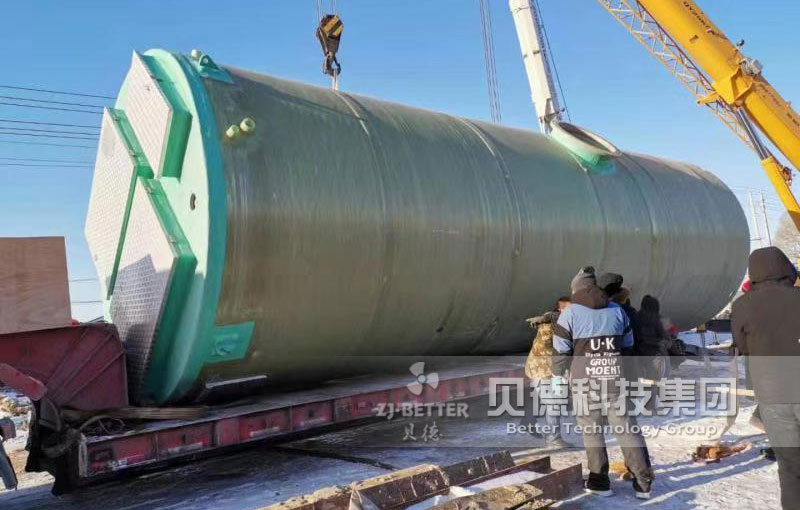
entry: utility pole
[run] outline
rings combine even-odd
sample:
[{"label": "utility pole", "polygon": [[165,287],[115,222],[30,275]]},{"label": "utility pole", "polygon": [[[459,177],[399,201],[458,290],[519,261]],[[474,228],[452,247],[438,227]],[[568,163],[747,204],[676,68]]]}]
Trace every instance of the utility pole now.
[{"label": "utility pole", "polygon": [[764,220],[765,229],[765,233],[767,241],[767,246],[772,246],[772,242],[768,216],[767,213],[765,192],[761,192],[761,205],[762,213]]},{"label": "utility pole", "polygon": [[755,233],[755,238],[752,239],[752,241],[758,241],[759,248],[763,247],[763,241],[760,232],[760,228],[753,197],[753,191],[748,192],[753,226]]}]

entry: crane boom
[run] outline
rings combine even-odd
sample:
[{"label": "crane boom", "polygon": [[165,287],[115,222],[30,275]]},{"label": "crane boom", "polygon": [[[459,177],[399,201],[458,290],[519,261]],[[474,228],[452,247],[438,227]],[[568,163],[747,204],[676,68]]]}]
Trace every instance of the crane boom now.
[{"label": "crane boom", "polygon": [[555,121],[561,121],[562,110],[556,90],[543,37],[541,31],[541,25],[537,11],[529,0],[509,0],[509,5],[514,21],[532,96],[540,127],[543,133],[550,133],[552,129],[551,124]]},{"label": "crane boom", "polygon": [[800,207],[790,188],[791,172],[780,163],[758,137],[759,130],[796,168],[800,168],[800,117],[762,75],[758,62],[744,55],[692,0],[597,0],[655,56],[694,93],[699,103],[707,106],[741,139],[756,151],[770,180],[796,227],[800,230]]}]

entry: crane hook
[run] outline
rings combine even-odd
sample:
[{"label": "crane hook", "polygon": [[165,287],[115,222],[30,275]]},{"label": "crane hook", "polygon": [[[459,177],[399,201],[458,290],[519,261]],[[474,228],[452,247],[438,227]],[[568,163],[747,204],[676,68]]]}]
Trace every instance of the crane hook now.
[{"label": "crane hook", "polygon": [[320,23],[316,31],[316,35],[321,45],[324,56],[322,68],[324,74],[330,75],[333,79],[335,84],[341,71],[341,66],[338,61],[337,54],[343,29],[343,23],[337,14],[326,14],[321,18]]}]

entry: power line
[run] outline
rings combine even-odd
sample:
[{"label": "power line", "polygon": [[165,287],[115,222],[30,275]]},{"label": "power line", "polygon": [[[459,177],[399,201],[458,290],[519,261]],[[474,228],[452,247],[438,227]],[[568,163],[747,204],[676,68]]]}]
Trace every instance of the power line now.
[{"label": "power line", "polygon": [[29,98],[14,96],[0,95],[2,99],[18,100],[41,103],[55,104],[62,105],[73,106],[103,109],[104,105],[89,104],[72,102],[60,101],[49,100],[33,98]]},{"label": "power line", "polygon": [[47,146],[62,147],[77,148],[81,148],[96,149],[96,146],[92,145],[86,145],[64,144],[52,143],[40,142],[28,141],[6,140],[0,140],[0,143],[12,144],[17,145],[28,145]]},{"label": "power line", "polygon": [[0,125],[0,129],[10,130],[15,131],[27,131],[49,133],[70,134],[79,135],[83,135],[98,136],[98,133],[75,131],[61,130],[41,129],[24,127],[24,128],[1,126]]},{"label": "power line", "polygon": [[67,108],[53,107],[38,105],[33,105],[16,103],[10,102],[0,101],[0,105],[22,107],[40,109],[59,111],[75,112],[80,113],[84,113],[98,115],[102,115],[102,111],[92,111],[77,109]]},{"label": "power line", "polygon": [[100,130],[100,126],[94,125],[73,124],[67,123],[56,123],[36,121],[26,120],[12,119],[8,119],[0,118],[0,122],[22,124],[27,124],[42,125],[64,127],[86,128]]},{"label": "power line", "polygon": [[741,189],[733,189],[734,194],[741,194],[748,193],[752,192],[760,194],[765,194],[769,200],[773,200],[777,202],[780,202],[779,198],[775,195],[771,195],[769,191],[763,190],[757,189],[759,188],[755,188],[749,189],[743,188]]},{"label": "power line", "polygon": [[96,304],[104,302],[101,300],[82,300],[80,301],[71,301],[71,304]]},{"label": "power line", "polygon": [[116,97],[110,96],[92,94],[72,92],[52,90],[29,87],[6,85],[0,85],[0,88],[6,89],[21,90],[55,94],[68,95],[80,97],[88,97],[104,99],[116,99]]},{"label": "power line", "polygon": [[38,164],[16,163],[0,163],[0,167],[29,167],[52,168],[84,168],[86,169],[91,168],[84,165],[76,165],[54,164]]},{"label": "power line", "polygon": [[23,133],[10,132],[4,131],[0,131],[0,134],[4,135],[15,136],[29,136],[33,137],[56,138],[66,139],[85,140],[97,140],[97,137],[72,136],[56,135],[41,134]]},{"label": "power line", "polygon": [[71,279],[68,281],[72,283],[77,282],[85,282],[94,281],[98,281],[100,280],[96,277],[87,277],[85,278],[81,278]]},{"label": "power line", "polygon": [[732,189],[738,189],[750,191],[755,191],[771,193],[771,191],[763,188],[758,188],[753,186],[741,185],[728,184],[728,187]]},{"label": "power line", "polygon": [[756,188],[746,189],[734,190],[734,194],[741,196],[747,194],[751,193],[755,193],[760,195],[764,195],[766,201],[771,205],[778,207],[783,207],[782,201],[776,196],[771,194],[768,191],[760,190]]},{"label": "power line", "polygon": [[732,189],[736,189],[749,190],[767,193],[769,194],[773,194],[775,193],[774,189],[760,188],[753,186],[746,185],[742,184],[727,184],[728,187]]},{"label": "power line", "polygon": [[61,163],[89,164],[94,164],[90,161],[61,160],[57,159],[44,159],[24,158],[4,157],[0,157],[0,160],[10,161],[33,162]]},{"label": "power line", "polygon": [[[781,203],[770,201],[770,199],[765,199],[765,204],[766,202],[767,207],[771,208],[774,210],[785,210],[785,206]],[[747,197],[745,193],[742,193],[737,196],[739,197],[740,201],[745,199]],[[756,195],[760,195],[757,192]]]},{"label": "power line", "polygon": [[763,193],[770,197],[778,200],[777,195],[774,190],[759,188],[751,186],[737,185],[728,185],[728,187],[736,193],[746,192],[750,192]]}]

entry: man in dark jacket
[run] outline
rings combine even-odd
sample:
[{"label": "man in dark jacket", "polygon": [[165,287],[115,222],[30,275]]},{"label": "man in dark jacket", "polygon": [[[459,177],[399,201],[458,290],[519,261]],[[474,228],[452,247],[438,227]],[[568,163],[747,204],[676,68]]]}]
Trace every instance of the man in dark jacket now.
[{"label": "man in dark jacket", "polygon": [[640,331],[639,342],[634,350],[634,354],[640,358],[640,376],[658,381],[664,377],[668,377],[671,365],[669,357],[670,355],[671,341],[663,326],[660,310],[660,303],[657,298],[646,294],[642,299],[638,316]]},{"label": "man in dark jacket", "polygon": [[637,498],[648,499],[650,495],[653,473],[646,455],[645,439],[635,429],[635,422],[629,414],[627,397],[621,394],[619,385],[625,377],[621,354],[623,348],[631,348],[633,342],[628,317],[619,305],[610,301],[601,288],[597,286],[593,267],[585,267],[571,280],[572,304],[562,312],[554,328],[553,346],[562,355],[553,365],[553,375],[563,375],[569,362],[573,386],[573,401],[579,403],[591,398],[591,403],[576,409],[576,418],[583,437],[590,474],[585,486],[588,492],[605,496],[614,495],[610,489],[609,466],[603,430],[604,418],[608,421],[622,449],[626,465],[633,474],[633,486]]},{"label": "man in dark jacket", "polygon": [[796,269],[782,251],[773,246],[753,251],[749,259],[749,271],[751,290],[734,302],[731,316],[734,341],[742,354],[748,355],[748,365],[766,432],[777,456],[783,509],[797,509],[800,504],[800,289],[794,286],[797,276]]},{"label": "man in dark jacket", "polygon": [[[623,287],[624,279],[622,275],[615,273],[604,273],[597,277],[597,284],[606,294],[609,300],[617,303],[625,312],[628,317],[630,323],[633,340],[633,349],[634,351],[639,340],[640,332],[639,321],[637,312],[630,302],[630,291]],[[632,352],[625,352],[624,354],[632,354]]]},{"label": "man in dark jacket", "polygon": [[667,335],[664,329],[660,313],[660,303],[657,298],[646,294],[642,299],[640,311],[638,313],[640,329],[640,342],[635,351],[637,355],[644,356],[662,356],[667,355],[666,342]]}]

